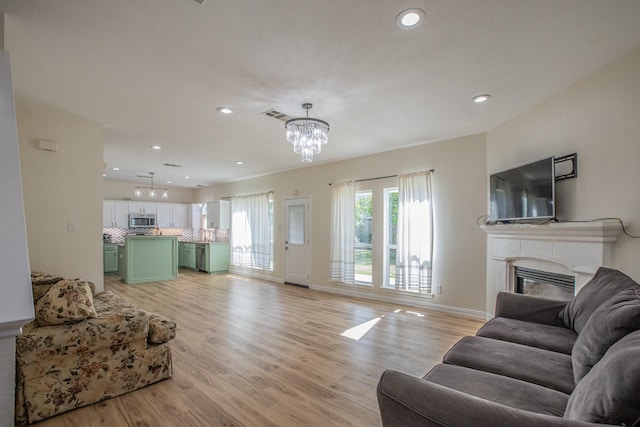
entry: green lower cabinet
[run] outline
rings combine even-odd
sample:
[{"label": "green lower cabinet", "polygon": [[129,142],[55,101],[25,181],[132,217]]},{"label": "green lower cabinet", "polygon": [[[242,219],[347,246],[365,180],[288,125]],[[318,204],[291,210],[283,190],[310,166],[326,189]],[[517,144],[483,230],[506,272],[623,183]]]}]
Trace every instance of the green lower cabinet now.
[{"label": "green lower cabinet", "polygon": [[179,251],[178,255],[179,261],[179,266],[187,268],[196,269],[196,248],[194,243],[187,243],[183,242],[179,244]]},{"label": "green lower cabinet", "polygon": [[187,244],[185,252],[185,263],[184,267],[192,269],[196,269],[196,245],[194,244]]},{"label": "green lower cabinet", "polygon": [[103,269],[104,273],[118,272],[118,248],[116,244],[103,244]]},{"label": "green lower cabinet", "polygon": [[127,284],[176,279],[178,276],[178,245],[176,236],[127,236],[125,239],[125,250],[124,254],[125,258],[126,266],[122,280]]},{"label": "green lower cabinet", "polygon": [[126,250],[125,245],[121,244],[123,245],[118,245],[117,253],[118,257],[118,275],[122,278],[126,277]]},{"label": "green lower cabinet", "polygon": [[185,265],[185,255],[186,243],[183,243],[179,242],[178,245],[178,266],[180,267],[184,267]]},{"label": "green lower cabinet", "polygon": [[206,271],[210,273],[228,271],[229,267],[230,247],[229,243],[216,243],[207,245],[206,252]]}]

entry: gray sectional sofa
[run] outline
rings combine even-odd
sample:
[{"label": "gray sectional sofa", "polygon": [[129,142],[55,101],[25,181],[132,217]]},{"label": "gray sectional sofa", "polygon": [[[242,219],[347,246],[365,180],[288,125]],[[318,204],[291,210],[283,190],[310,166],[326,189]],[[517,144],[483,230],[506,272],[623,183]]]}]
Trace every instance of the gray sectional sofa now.
[{"label": "gray sectional sofa", "polygon": [[420,426],[568,426],[613,425],[640,426],[640,285],[620,271],[601,267],[595,275],[569,303],[510,293],[500,293],[497,298],[496,315],[473,336],[464,337],[449,350],[442,362],[420,379],[392,370],[384,372],[379,380],[377,392],[383,425],[387,427]]}]

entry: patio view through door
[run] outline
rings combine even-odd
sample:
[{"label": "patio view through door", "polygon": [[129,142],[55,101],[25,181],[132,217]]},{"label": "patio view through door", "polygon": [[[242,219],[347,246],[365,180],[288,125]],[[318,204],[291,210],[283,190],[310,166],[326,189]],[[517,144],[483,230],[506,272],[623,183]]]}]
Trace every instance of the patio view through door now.
[{"label": "patio view through door", "polygon": [[308,197],[298,197],[285,200],[285,283],[309,286],[310,266],[310,202]]}]

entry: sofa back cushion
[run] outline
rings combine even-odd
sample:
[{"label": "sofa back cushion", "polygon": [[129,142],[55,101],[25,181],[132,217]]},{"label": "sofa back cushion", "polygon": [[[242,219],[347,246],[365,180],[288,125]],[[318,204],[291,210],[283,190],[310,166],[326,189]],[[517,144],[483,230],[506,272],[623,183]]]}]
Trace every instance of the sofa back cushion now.
[{"label": "sofa back cushion", "polygon": [[89,283],[82,280],[63,280],[51,286],[47,293],[37,301],[35,309],[36,320],[40,326],[58,325],[68,323],[74,323],[89,318],[96,318],[97,314],[93,304],[93,295]]},{"label": "sofa back cushion", "polygon": [[579,335],[590,317],[600,305],[620,291],[627,289],[636,289],[640,286],[632,279],[620,271],[608,268],[600,267],[592,279],[588,282],[559,314],[564,325],[572,329]]},{"label": "sofa back cushion", "polygon": [[578,384],[570,396],[563,418],[587,422],[620,425],[633,425],[636,420],[640,419],[640,406],[639,402],[640,388],[640,331],[635,331],[624,337],[610,347],[603,357]]},{"label": "sofa back cushion", "polygon": [[572,349],[572,360],[575,384],[577,384],[602,357],[610,346],[629,333],[640,329],[640,288],[621,291],[603,303],[591,316],[583,328]]}]

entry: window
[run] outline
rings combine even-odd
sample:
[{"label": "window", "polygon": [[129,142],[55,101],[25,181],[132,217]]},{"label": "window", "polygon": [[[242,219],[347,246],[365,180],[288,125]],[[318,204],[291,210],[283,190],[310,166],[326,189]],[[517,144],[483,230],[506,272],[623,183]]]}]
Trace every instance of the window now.
[{"label": "window", "polygon": [[373,209],[373,195],[371,190],[356,192],[355,199],[355,282],[361,284],[372,284],[372,253],[373,235],[372,231]]},{"label": "window", "polygon": [[390,288],[395,288],[396,265],[397,233],[398,207],[398,187],[384,188],[384,244],[383,287]]},{"label": "window", "polygon": [[261,193],[263,194],[231,198],[232,221],[231,228],[231,262],[233,266],[273,271],[273,226],[271,193]]},{"label": "window", "polygon": [[334,184],[332,191],[332,215],[329,280],[351,285],[355,284],[404,292],[432,295],[433,214],[430,171],[425,171],[360,181],[356,186],[351,183]]}]

